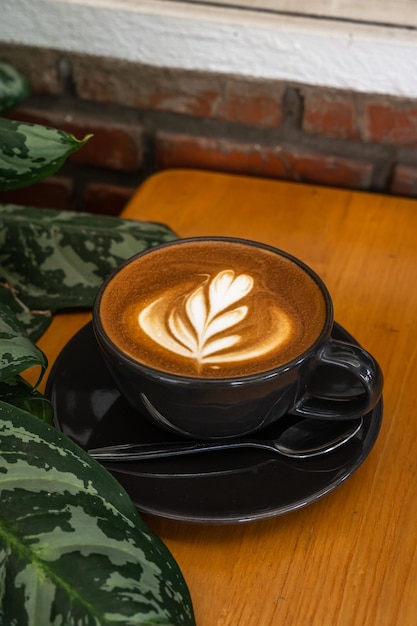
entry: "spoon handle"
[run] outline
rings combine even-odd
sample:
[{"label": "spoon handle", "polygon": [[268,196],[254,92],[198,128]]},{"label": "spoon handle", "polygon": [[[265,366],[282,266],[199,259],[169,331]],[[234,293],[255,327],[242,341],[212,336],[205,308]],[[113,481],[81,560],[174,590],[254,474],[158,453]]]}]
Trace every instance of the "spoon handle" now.
[{"label": "spoon handle", "polygon": [[91,457],[101,461],[136,461],[189,454],[204,452],[227,450],[246,447],[273,449],[273,446],[263,442],[239,440],[235,441],[227,440],[220,440],[208,442],[192,442],[144,444],[126,444],[97,448],[89,449],[88,452]]},{"label": "spoon handle", "polygon": [[282,456],[303,459],[328,453],[345,444],[358,433],[362,425],[362,417],[358,420],[353,420],[344,425],[339,422],[333,423],[307,419],[289,426],[277,439],[265,440],[248,438],[234,439],[221,439],[209,441],[191,441],[136,444],[132,443],[89,449],[88,452],[92,458],[102,461],[136,461],[204,452],[208,452],[246,448],[256,448],[266,450]]}]

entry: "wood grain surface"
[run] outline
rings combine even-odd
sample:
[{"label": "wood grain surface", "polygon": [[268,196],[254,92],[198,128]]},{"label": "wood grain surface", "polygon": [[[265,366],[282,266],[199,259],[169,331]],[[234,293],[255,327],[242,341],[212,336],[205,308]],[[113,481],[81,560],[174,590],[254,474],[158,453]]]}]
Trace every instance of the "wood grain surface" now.
[{"label": "wood grain surface", "polygon": [[[167,223],[181,237],[212,234],[245,237],[272,244],[300,257],[321,275],[333,296],[336,320],[354,335],[378,360],[385,374],[383,425],[378,439],[366,462],[343,484],[318,502],[285,516],[250,523],[222,526],[189,524],[145,516],[145,520],[169,547],[181,568],[192,594],[198,626],[417,626],[417,420],[415,414],[417,399],[417,202],[393,197],[211,173],[178,170],[160,173],[146,180],[124,211],[124,217]],[[52,362],[73,333],[90,318],[89,312],[58,315],[39,344]]]}]

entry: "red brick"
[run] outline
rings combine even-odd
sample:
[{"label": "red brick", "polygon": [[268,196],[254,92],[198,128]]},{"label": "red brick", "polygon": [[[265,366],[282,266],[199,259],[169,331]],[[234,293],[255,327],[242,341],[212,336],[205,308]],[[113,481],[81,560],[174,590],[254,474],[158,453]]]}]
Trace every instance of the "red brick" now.
[{"label": "red brick", "polygon": [[252,144],[239,143],[225,139],[218,139],[165,133],[156,134],[155,149],[157,163],[160,168],[188,167],[280,178],[291,178],[281,158],[281,148],[265,150],[261,150]]},{"label": "red brick", "polygon": [[72,197],[73,187],[72,182],[69,178],[57,176],[52,176],[42,181],[34,184],[30,186],[14,190],[0,192],[0,203],[11,203],[26,206],[49,208],[63,210],[68,210],[72,209]]},{"label": "red brick", "polygon": [[363,139],[366,141],[389,144],[406,147],[417,147],[417,104],[415,101],[411,102],[403,102],[393,101],[386,99],[385,101],[367,100],[364,103],[364,118]]},{"label": "red brick", "polygon": [[291,180],[309,183],[364,189],[370,188],[373,169],[373,165],[367,162],[349,158],[315,152],[290,145],[280,146],[264,146],[227,140],[167,133],[159,133],[156,138],[156,154],[157,164],[161,168],[190,167]]},{"label": "red brick", "polygon": [[135,188],[129,188],[103,183],[92,182],[87,184],[84,194],[84,210],[90,213],[112,215],[119,215],[135,191]]},{"label": "red brick", "polygon": [[167,68],[156,68],[114,59],[100,59],[99,65],[95,59],[77,56],[72,59],[73,75],[78,97],[85,99],[138,108],[235,122],[243,124],[270,127],[280,125],[282,117],[282,89],[273,84],[250,80],[244,81],[216,74],[192,72]]},{"label": "red brick", "polygon": [[203,75],[166,68],[157,68],[117,59],[100,59],[99,64],[95,58],[80,55],[72,57],[73,78],[77,94],[80,98],[102,102],[109,104],[118,104],[138,108],[192,115],[200,117],[207,117],[218,99],[219,89],[215,82],[209,80]]},{"label": "red brick", "polygon": [[60,129],[72,134],[78,139],[82,139],[88,134],[93,134],[92,138],[79,150],[69,157],[73,162],[123,171],[136,171],[143,166],[143,130],[139,125],[135,124],[120,123],[105,119],[99,120],[75,113],[64,111],[48,111],[33,108],[23,107],[12,112],[10,117],[17,120],[36,123]]},{"label": "red brick", "polygon": [[138,127],[131,127],[123,125],[96,126],[90,123],[82,125],[76,123],[67,125],[64,129],[74,134],[79,133],[81,137],[85,134],[93,133],[93,137],[77,152],[71,158],[74,162],[123,171],[137,171],[143,167],[143,137],[142,130]]},{"label": "red brick", "polygon": [[298,148],[288,154],[287,158],[292,171],[294,172],[293,180],[309,183],[347,188],[366,189],[370,188],[374,167],[372,163],[340,156],[303,151]]},{"label": "red brick", "polygon": [[20,44],[16,44],[0,42],[0,57],[2,61],[10,64],[28,80],[34,93],[62,94],[64,90],[64,86],[59,68],[62,55],[60,52],[47,49],[40,47],[24,46]]},{"label": "red brick", "polygon": [[159,91],[148,95],[148,99],[135,99],[134,105],[139,108],[145,108],[160,111],[191,115],[199,117],[210,117],[214,106],[218,98],[218,94],[213,91],[206,90],[195,94],[191,94],[169,91]]},{"label": "red brick", "polygon": [[359,139],[359,132],[357,126],[355,102],[352,94],[340,94],[315,91],[307,91],[304,95],[304,112],[302,125],[304,132],[338,138],[349,139]]},{"label": "red brick", "polygon": [[283,117],[282,103],[283,93],[283,89],[278,87],[260,83],[245,81],[246,82],[229,80],[226,85],[224,93],[219,99],[216,107],[211,113],[212,119],[221,119],[238,123],[262,127],[276,127],[281,125]]},{"label": "red brick", "polygon": [[410,166],[398,164],[395,169],[393,179],[391,185],[391,191],[393,194],[417,197],[417,166]]}]

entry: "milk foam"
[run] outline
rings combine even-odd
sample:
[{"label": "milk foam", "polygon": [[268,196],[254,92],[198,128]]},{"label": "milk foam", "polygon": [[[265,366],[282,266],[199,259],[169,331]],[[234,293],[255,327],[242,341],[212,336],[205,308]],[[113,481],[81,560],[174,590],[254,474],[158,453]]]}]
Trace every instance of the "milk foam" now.
[{"label": "milk foam", "polygon": [[274,323],[273,327],[259,338],[248,336],[249,328],[254,322],[251,318],[251,303],[244,300],[252,290],[255,282],[253,276],[243,273],[238,275],[233,269],[227,268],[214,275],[203,278],[200,284],[190,292],[184,292],[181,298],[165,292],[139,312],[138,323],[142,330],[155,342],[166,349],[178,355],[195,361],[197,370],[204,364],[224,364],[259,358],[274,350],[287,341],[291,334],[292,325],[289,316],[277,306],[269,304],[269,311]]},{"label": "milk foam", "polygon": [[326,305],[320,288],[309,274],[292,261],[270,250],[238,242],[208,241],[179,241],[139,256],[121,268],[107,285],[100,298],[100,318],[107,336],[122,352],[139,363],[170,374],[194,377],[234,378],[272,370],[298,357],[314,342],[322,331],[326,313]]}]

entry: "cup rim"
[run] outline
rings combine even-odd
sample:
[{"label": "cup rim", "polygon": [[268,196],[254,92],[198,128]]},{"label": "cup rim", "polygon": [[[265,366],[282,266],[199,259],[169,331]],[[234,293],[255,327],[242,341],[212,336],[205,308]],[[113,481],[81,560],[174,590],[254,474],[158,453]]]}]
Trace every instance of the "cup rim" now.
[{"label": "cup rim", "polygon": [[[109,351],[120,361],[136,369],[149,378],[156,378],[180,384],[192,384],[196,386],[219,386],[219,384],[237,385],[268,380],[300,365],[311,357],[316,355],[319,347],[326,342],[330,336],[334,321],[334,312],[333,303],[328,289],[323,280],[316,271],[299,258],[286,251],[271,245],[254,240],[230,236],[207,236],[200,236],[179,238],[153,246],[134,254],[119,265],[108,275],[98,290],[93,306],[92,322],[94,333],[99,344],[104,343]],[[164,248],[196,242],[214,242],[221,241],[242,244],[264,249],[284,257],[294,263],[309,275],[319,287],[324,299],[326,311],[326,316],[321,332],[310,346],[295,358],[281,365],[251,374],[211,378],[200,376],[189,376],[161,370],[140,362],[123,352],[108,336],[104,330],[100,315],[100,303],[107,286],[119,272],[132,262],[155,251]]]}]

